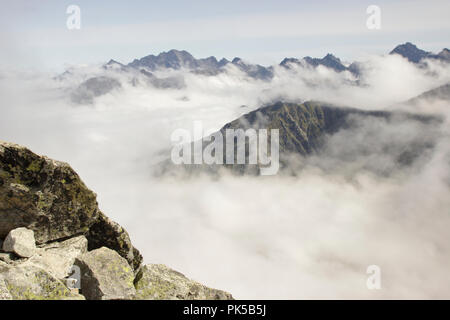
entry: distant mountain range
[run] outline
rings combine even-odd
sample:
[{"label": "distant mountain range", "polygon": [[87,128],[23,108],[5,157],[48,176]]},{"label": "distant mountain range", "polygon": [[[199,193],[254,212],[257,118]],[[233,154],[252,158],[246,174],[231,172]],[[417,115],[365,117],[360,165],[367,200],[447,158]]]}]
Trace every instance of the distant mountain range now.
[{"label": "distant mountain range", "polygon": [[293,65],[301,65],[303,66],[308,65],[314,67],[321,65],[327,67],[336,71],[337,72],[341,72],[347,70],[352,71],[342,63],[340,59],[329,53],[325,57],[321,58],[312,58],[308,56],[302,59],[292,58],[285,58],[280,64],[281,67],[289,68]]},{"label": "distant mountain range", "polygon": [[[163,52],[158,55],[149,55],[140,59],[136,59],[126,66],[115,61],[111,60],[107,65],[115,64],[123,68],[129,67],[138,69],[144,68],[150,71],[154,71],[166,69],[178,70],[182,68],[203,74],[216,74],[223,71],[225,67],[230,66],[236,67],[253,78],[269,80],[273,77],[273,66],[266,67],[256,64],[248,63],[237,57],[230,61],[224,58],[220,60],[213,56],[201,59],[196,59],[188,51],[171,50],[167,52]],[[322,66],[332,69],[337,72],[348,71],[354,73],[358,73],[355,64],[346,65],[337,57],[330,53],[321,58],[314,58],[307,56],[301,59],[295,58],[284,58],[279,65],[286,68],[290,68],[294,65],[298,65],[315,67]],[[419,49],[418,47],[408,42],[398,46],[391,51],[390,54],[399,54],[414,63],[419,63],[428,58],[433,59],[438,59],[443,61],[450,62],[450,51],[444,48],[440,53],[436,54]]]},{"label": "distant mountain range", "polygon": [[[107,63],[103,65],[103,70],[127,73],[133,75],[131,82],[135,85],[142,81],[157,88],[170,88],[179,89],[185,86],[183,75],[165,77],[161,78],[155,75],[156,71],[167,70],[186,70],[193,73],[208,76],[216,75],[234,69],[239,70],[250,78],[268,82],[273,78],[276,66],[265,67],[257,64],[251,64],[237,57],[230,61],[224,58],[220,60],[212,56],[207,58],[197,59],[185,50],[180,51],[174,49],[167,52],[163,52],[157,55],[150,55],[134,60],[128,64],[124,64],[112,59]],[[300,66],[314,68],[321,66],[331,69],[337,72],[349,72],[359,79],[363,62],[354,62],[348,65],[344,64],[340,59],[329,53],[322,58],[313,58],[308,56],[301,59],[295,58],[286,58],[277,66],[289,70]],[[72,93],[72,101],[79,103],[91,103],[95,97],[102,95],[121,86],[113,77],[109,80],[104,75],[87,79]],[[450,50],[444,49],[436,54],[419,49],[413,44],[408,42],[394,48],[389,54],[397,54],[416,64],[423,65],[427,59],[438,60],[444,62],[450,62]],[[56,79],[62,79],[71,75],[71,72],[67,71]],[[136,74],[143,76],[139,78]]]}]

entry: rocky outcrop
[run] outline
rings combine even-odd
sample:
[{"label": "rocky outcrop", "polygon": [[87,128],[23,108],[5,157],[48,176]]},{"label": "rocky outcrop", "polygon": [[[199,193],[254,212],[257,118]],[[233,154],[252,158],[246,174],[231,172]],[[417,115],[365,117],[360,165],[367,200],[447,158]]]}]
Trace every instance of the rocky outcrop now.
[{"label": "rocky outcrop", "polygon": [[34,233],[33,231],[25,228],[16,228],[18,229],[11,230],[6,238],[3,243],[3,251],[8,252],[15,252],[18,256],[27,258],[33,256],[36,250],[36,246],[35,242]]},{"label": "rocky outcrop", "polygon": [[[111,220],[105,217],[98,207],[95,193],[88,189],[78,175],[68,164],[37,155],[26,148],[18,145],[0,141],[0,238],[4,238],[12,230],[19,227],[24,227],[33,230],[37,243],[41,244],[85,234],[92,246],[97,247],[105,246],[118,251],[135,269],[140,265],[142,258],[137,250],[133,248],[127,232]],[[105,233],[97,231],[105,229]]]},{"label": "rocky outcrop", "polygon": [[37,266],[29,264],[31,265],[11,266],[0,266],[0,281],[3,285],[0,284],[0,292],[6,288],[6,293],[4,290],[3,295],[8,296],[15,300],[66,300],[70,299],[77,300],[84,300],[83,296],[73,292],[62,282],[45,270]]},{"label": "rocky outcrop", "polygon": [[232,299],[231,295],[222,291],[207,288],[166,267],[148,266],[141,268],[142,256],[132,244],[127,231],[100,211],[96,201],[96,195],[86,187],[79,177],[67,164],[37,155],[25,148],[17,145],[0,141],[0,244],[0,300],[19,300],[30,299],[34,300],[87,299],[103,300],[112,299]]},{"label": "rocky outcrop", "polygon": [[182,274],[161,264],[144,265],[140,270],[135,280],[136,292],[136,299],[145,300],[228,300],[233,299],[231,294],[220,290],[209,288],[199,283],[189,279]]},{"label": "rocky outcrop", "polygon": [[68,277],[70,274],[76,258],[88,251],[88,241],[83,235],[60,242],[54,242],[38,248],[36,254],[25,262],[24,263],[25,265],[32,264],[40,267],[46,270],[57,278],[62,280]]},{"label": "rocky outcrop", "polygon": [[87,235],[89,242],[89,250],[93,250],[104,246],[116,251],[127,260],[134,270],[138,269],[142,262],[142,257],[138,250],[132,246],[130,238],[126,230],[124,229],[118,224],[101,213],[95,223],[91,226]]},{"label": "rocky outcrop", "polygon": [[87,188],[78,176],[68,164],[39,156],[21,146],[0,141],[0,237],[5,237],[10,230],[20,227],[27,227],[35,232],[35,237],[38,243],[43,243],[89,232],[89,227],[97,220],[99,214],[95,194]]},{"label": "rocky outcrop", "polygon": [[76,259],[75,264],[80,268],[82,276],[81,281],[81,289],[85,297],[90,300],[105,300],[130,299],[135,295],[134,280],[134,274],[132,269],[124,258],[114,251],[105,247],[103,247],[84,254]]}]

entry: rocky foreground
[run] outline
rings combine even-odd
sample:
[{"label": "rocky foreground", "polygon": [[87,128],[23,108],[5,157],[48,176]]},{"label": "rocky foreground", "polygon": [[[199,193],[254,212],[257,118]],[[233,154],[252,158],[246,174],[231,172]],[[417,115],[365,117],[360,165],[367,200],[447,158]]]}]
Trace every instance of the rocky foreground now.
[{"label": "rocky foreground", "polygon": [[85,300],[135,299],[142,300],[167,299],[233,299],[230,293],[206,287],[163,265],[142,265],[143,258],[139,252],[132,244],[126,230],[110,219],[99,210],[95,193],[88,189],[76,173],[68,164],[37,155],[24,147],[0,141],[0,300],[23,299],[74,299]]}]

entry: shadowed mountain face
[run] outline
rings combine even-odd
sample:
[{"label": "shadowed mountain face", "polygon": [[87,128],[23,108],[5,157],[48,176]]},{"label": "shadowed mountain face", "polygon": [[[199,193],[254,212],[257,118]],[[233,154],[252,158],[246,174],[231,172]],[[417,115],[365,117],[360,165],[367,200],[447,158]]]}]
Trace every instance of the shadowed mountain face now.
[{"label": "shadowed mountain face", "polygon": [[260,65],[256,65],[247,63],[242,60],[243,59],[238,58],[234,58],[231,63],[250,77],[257,79],[266,80],[270,80],[273,76],[273,72],[271,67],[267,68]]},{"label": "shadowed mountain face", "polygon": [[403,56],[411,62],[415,63],[419,63],[423,60],[428,58],[431,59],[435,59],[448,62],[450,61],[450,51],[445,48],[440,53],[436,54],[426,51],[420,49],[415,45],[409,42],[405,43],[406,44],[399,45],[390,52],[390,54],[397,54]]},{"label": "shadowed mountain face", "polygon": [[109,77],[101,76],[99,77],[94,77],[87,80],[80,84],[71,95],[72,102],[81,104],[82,103],[92,103],[95,98],[102,95],[108,93],[113,90],[121,87],[120,81]]},{"label": "shadowed mountain face", "polygon": [[397,115],[393,113],[384,111],[365,111],[357,109],[339,107],[319,102],[310,101],[301,104],[277,102],[273,105],[267,106],[252,112],[224,126],[221,131],[228,129],[236,129],[240,128],[245,129],[251,128],[258,129],[278,129],[280,138],[280,153],[296,153],[304,156],[315,152],[319,152],[324,144],[326,136],[334,134],[341,130],[348,130],[355,126],[360,119],[367,119],[387,121],[393,120],[396,116],[400,119],[401,117],[425,123],[432,120],[431,118],[412,115]]},{"label": "shadowed mountain face", "polygon": [[149,55],[140,59],[136,59],[127,66],[136,68],[140,67],[144,67],[150,70],[154,71],[160,69],[173,69],[177,70],[182,68],[191,69],[203,69],[218,68],[219,63],[215,57],[211,57],[203,59],[195,59],[190,53],[186,51],[171,50],[167,52],[163,52],[156,56],[154,55]]},{"label": "shadowed mountain face", "polygon": [[188,51],[169,50],[171,51],[161,53],[157,56],[151,55],[135,60],[128,65],[128,67],[135,68],[144,68],[153,71],[168,69],[178,70],[181,69],[186,69],[198,74],[215,75],[225,70],[222,68],[229,64],[233,65],[248,75],[253,78],[266,80],[271,79],[273,75],[271,70],[262,66],[245,63],[242,59],[236,58],[231,62],[224,58],[219,61],[213,56],[207,58],[199,59],[194,58]]},{"label": "shadowed mountain face", "polygon": [[331,54],[327,54],[324,58],[312,58],[308,56],[300,60],[295,58],[285,58],[279,65],[289,69],[291,64],[304,65],[309,65],[313,67],[316,67],[320,65],[324,66],[328,68],[332,69],[337,72],[341,72],[347,70],[352,72],[355,70],[350,69],[344,65],[342,63],[340,59]]},{"label": "shadowed mountain face", "polygon": [[307,155],[319,148],[323,135],[327,133],[331,134],[344,125],[344,121],[349,112],[348,110],[324,106],[316,102],[306,102],[302,104],[278,102],[272,105],[258,109],[224,126],[221,131],[228,129],[246,129],[250,128],[257,129],[278,129],[280,138],[280,153],[292,152],[302,155]]},{"label": "shadowed mountain face", "polygon": [[[307,165],[334,172],[346,168],[346,174],[351,175],[366,170],[378,175],[388,176],[402,169],[407,169],[429,155],[437,141],[441,119],[434,117],[386,111],[369,111],[335,106],[320,102],[311,101],[303,103],[292,103],[278,102],[251,112],[225,125],[219,132],[224,139],[223,150],[223,163],[226,163],[226,146],[231,144],[234,149],[235,164],[213,165],[189,165],[182,167],[189,172],[201,172],[217,173],[219,169],[225,167],[237,174],[259,174],[261,168],[266,166],[249,164],[249,138],[244,132],[248,129],[268,129],[268,150],[270,150],[270,129],[279,129],[279,150],[280,168],[282,173],[295,175]],[[245,135],[245,164],[236,164],[237,147],[236,142],[238,138],[234,137],[234,141],[227,141],[226,129],[244,129],[238,135]],[[203,152],[212,140],[208,138],[203,144]],[[167,167],[162,170],[167,173]],[[410,132],[406,136],[403,132]]]},{"label": "shadowed mountain face", "polygon": [[431,90],[427,91],[416,97],[407,101],[407,103],[417,103],[426,100],[443,100],[450,101],[450,83],[446,84]]}]

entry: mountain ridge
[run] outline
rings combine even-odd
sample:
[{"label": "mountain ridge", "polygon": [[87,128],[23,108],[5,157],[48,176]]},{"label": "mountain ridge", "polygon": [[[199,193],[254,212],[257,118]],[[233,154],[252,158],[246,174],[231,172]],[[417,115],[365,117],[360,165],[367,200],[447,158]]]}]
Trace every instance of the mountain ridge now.
[{"label": "mountain ridge", "polygon": [[[151,71],[155,71],[159,69],[169,69],[178,70],[182,68],[199,72],[210,73],[217,72],[229,64],[239,67],[245,65],[241,70],[245,70],[251,68],[260,70],[252,77],[270,78],[272,72],[273,66],[265,66],[244,62],[244,60],[238,57],[233,58],[230,62],[226,57],[219,60],[214,56],[196,59],[192,54],[185,50],[170,49],[172,50],[162,52],[157,55],[152,54],[134,60],[126,65],[111,59],[106,65],[116,64],[122,66],[134,68],[145,67]],[[354,62],[348,66],[342,63],[341,59],[331,53],[327,53],[323,58],[315,58],[308,56],[302,58],[288,57],[285,58],[277,65],[288,69],[290,64],[305,64],[314,67],[321,65],[334,70],[337,72],[348,71],[354,73],[356,69],[351,67]],[[450,62],[450,49],[444,48],[437,54],[420,49],[415,45],[410,42],[405,43],[398,45],[389,53],[390,55],[397,54],[406,58],[413,63],[418,63],[427,58]]]}]

